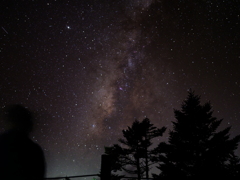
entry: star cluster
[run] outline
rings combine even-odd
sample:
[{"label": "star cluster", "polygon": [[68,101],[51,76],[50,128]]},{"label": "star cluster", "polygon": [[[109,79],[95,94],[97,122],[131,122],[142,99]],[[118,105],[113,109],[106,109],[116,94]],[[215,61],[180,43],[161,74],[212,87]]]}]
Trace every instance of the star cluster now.
[{"label": "star cluster", "polygon": [[[160,127],[165,126],[171,130],[171,123],[174,119],[173,108],[178,109],[187,94],[187,90],[191,88],[201,95],[203,103],[210,100],[213,106],[215,116],[224,119],[222,127],[232,125],[232,135],[239,135],[240,103],[240,83],[239,79],[240,57],[240,23],[239,3],[237,0],[205,1],[193,0],[189,1],[147,0],[118,0],[58,1],[20,1],[4,0],[1,6],[0,51],[1,55],[0,66],[1,78],[0,95],[0,106],[4,107],[9,104],[20,103],[35,111],[36,117],[35,129],[31,136],[33,140],[40,144],[44,150],[47,163],[47,177],[99,173],[100,167],[100,158],[104,151],[104,147],[116,143],[122,136],[121,130],[132,124],[135,119],[141,120],[147,116],[155,126]],[[167,141],[167,132],[163,139]],[[0,132],[4,131],[3,125]]]}]

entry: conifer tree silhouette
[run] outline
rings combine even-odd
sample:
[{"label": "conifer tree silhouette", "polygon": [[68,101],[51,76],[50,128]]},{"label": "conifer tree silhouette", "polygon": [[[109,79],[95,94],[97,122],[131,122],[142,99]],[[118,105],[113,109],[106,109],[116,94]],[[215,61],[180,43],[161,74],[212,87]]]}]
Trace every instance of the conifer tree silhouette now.
[{"label": "conifer tree silhouette", "polygon": [[123,133],[124,139],[118,139],[122,146],[115,144],[110,147],[105,147],[105,153],[112,156],[113,163],[112,167],[113,171],[123,170],[128,173],[133,174],[137,174],[139,180],[145,174],[148,179],[149,173],[149,168],[152,163],[151,158],[152,160],[152,151],[149,149],[152,144],[152,139],[156,137],[162,136],[166,129],[165,126],[159,129],[151,124],[149,119],[145,118],[142,122],[135,120],[132,125],[132,126],[127,128],[127,129],[122,131]]},{"label": "conifer tree silhouette", "polygon": [[190,90],[187,98],[183,103],[180,110],[174,110],[176,121],[173,122],[173,130],[169,134],[169,143],[160,143],[158,147],[154,150],[159,155],[155,160],[159,162],[159,168],[161,172],[159,175],[154,175],[155,179],[168,178],[207,178],[228,177],[230,176],[228,163],[234,155],[240,139],[240,135],[230,139],[229,135],[230,127],[218,132],[216,131],[223,119],[218,120],[217,118],[212,116],[213,111],[210,103],[208,102],[202,105],[200,103],[200,96],[195,95],[193,91]]},{"label": "conifer tree silhouette", "polygon": [[231,156],[229,160],[229,163],[227,165],[227,170],[230,175],[229,176],[229,177],[234,178],[238,178],[239,180],[240,176],[240,158],[238,157],[234,154],[232,155]]}]

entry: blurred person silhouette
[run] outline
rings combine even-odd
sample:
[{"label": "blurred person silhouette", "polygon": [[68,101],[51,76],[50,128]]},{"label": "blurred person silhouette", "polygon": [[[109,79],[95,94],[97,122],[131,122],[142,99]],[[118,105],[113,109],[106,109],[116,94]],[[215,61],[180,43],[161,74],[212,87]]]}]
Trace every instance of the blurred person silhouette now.
[{"label": "blurred person silhouette", "polygon": [[29,133],[32,131],[33,123],[33,115],[28,109],[21,105],[12,105],[4,109],[4,119],[8,126],[6,132],[0,135],[0,180],[43,180],[45,173],[45,160],[43,152],[40,146],[32,141],[29,137]]}]

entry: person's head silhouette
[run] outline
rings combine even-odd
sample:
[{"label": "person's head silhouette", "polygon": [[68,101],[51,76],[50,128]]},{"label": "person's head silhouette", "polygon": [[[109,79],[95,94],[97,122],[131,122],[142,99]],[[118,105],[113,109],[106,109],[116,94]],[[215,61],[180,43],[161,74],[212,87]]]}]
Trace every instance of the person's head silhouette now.
[{"label": "person's head silhouette", "polygon": [[32,131],[33,123],[33,115],[28,109],[23,106],[19,104],[14,104],[16,105],[11,105],[7,107],[6,106],[5,114],[5,118],[9,126],[10,130],[14,130],[18,131],[22,133],[28,134]]},{"label": "person's head silhouette", "polygon": [[29,109],[19,104],[14,104],[16,105],[11,105],[6,107],[4,113],[5,119],[8,126],[8,130],[0,135],[0,179],[9,180],[16,180],[14,179],[23,180],[43,180],[45,173],[45,160],[43,151],[41,147],[30,139],[29,133],[32,131],[33,123],[33,115]]}]

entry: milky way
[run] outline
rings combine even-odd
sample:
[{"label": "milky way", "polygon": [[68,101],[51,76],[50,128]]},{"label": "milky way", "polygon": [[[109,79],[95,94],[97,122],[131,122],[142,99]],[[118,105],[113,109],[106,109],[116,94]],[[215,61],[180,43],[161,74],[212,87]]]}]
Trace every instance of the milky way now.
[{"label": "milky way", "polygon": [[[31,136],[33,140],[40,144],[44,150],[47,162],[47,177],[100,173],[100,158],[104,151],[104,147],[117,143],[118,139],[122,137],[122,130],[130,126],[135,119],[141,120],[147,116],[156,127],[166,126],[169,130],[174,119],[173,108],[179,109],[190,87],[201,95],[203,102],[212,101],[214,115],[224,119],[222,127],[232,125],[232,135],[239,134],[240,122],[240,111],[239,107],[240,97],[239,67],[240,69],[239,5],[238,1],[187,1],[127,0],[75,1],[23,2],[6,0],[2,2],[0,14],[2,21],[0,32],[0,47],[1,59],[0,63],[1,81],[0,91],[1,107],[5,107],[7,104],[20,103],[35,111],[36,117],[35,129]],[[155,141],[156,143],[162,140],[167,141],[168,134],[166,132],[163,138]],[[4,131],[3,124],[0,132]]]}]

